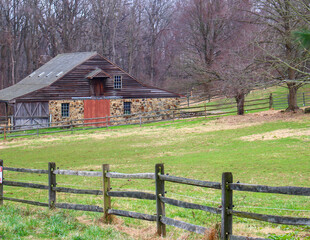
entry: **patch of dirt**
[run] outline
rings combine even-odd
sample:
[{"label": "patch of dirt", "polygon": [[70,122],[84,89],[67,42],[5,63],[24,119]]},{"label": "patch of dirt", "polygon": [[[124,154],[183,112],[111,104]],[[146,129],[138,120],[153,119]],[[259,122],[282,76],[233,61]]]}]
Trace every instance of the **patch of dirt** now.
[{"label": "patch of dirt", "polygon": [[258,124],[266,122],[281,121],[300,121],[304,119],[310,119],[310,115],[305,114],[301,111],[295,112],[285,112],[274,110],[268,110],[270,111],[266,111],[250,114],[246,114],[242,116],[237,115],[235,116],[229,116],[220,118],[214,121],[215,123],[220,124],[220,123],[225,124],[239,125],[246,124]]},{"label": "patch of dirt", "polygon": [[271,140],[290,137],[306,136],[310,136],[310,129],[296,129],[298,130],[292,129],[281,129],[279,130],[268,132],[261,134],[255,134],[248,136],[241,137],[242,140],[247,141],[268,140]]}]

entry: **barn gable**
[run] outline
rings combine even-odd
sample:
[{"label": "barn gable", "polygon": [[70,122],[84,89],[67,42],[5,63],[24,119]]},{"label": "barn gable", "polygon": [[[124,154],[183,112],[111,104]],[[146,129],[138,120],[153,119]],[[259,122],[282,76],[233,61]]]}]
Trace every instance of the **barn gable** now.
[{"label": "barn gable", "polygon": [[6,102],[10,102],[16,99],[21,98],[25,95],[35,92],[48,86],[52,84],[58,80],[69,72],[77,66],[84,62],[88,59],[97,54],[94,52],[88,52],[84,53],[60,54],[32,73],[16,84],[4,89],[0,90],[0,101]]},{"label": "barn gable", "polygon": [[[88,53],[77,53],[61,54],[54,58],[50,61],[15,85],[0,91],[0,101],[20,102],[27,101],[39,101],[60,100],[82,98],[98,96],[94,95],[93,85],[101,83],[103,90],[101,97],[109,98],[113,97],[118,98],[156,98],[179,97],[179,95],[156,88],[144,85],[117,66],[95,52]],[[116,88],[114,84],[116,75],[121,80],[121,87]]]}]

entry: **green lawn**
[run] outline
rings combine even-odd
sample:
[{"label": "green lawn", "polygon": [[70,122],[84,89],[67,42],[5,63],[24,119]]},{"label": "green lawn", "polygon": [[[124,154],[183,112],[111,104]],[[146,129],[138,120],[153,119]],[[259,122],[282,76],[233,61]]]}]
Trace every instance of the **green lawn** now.
[{"label": "green lawn", "polygon": [[[281,186],[288,185],[306,187],[310,187],[310,148],[310,115],[304,115],[279,121],[261,122],[257,121],[258,115],[249,115],[244,117],[238,116],[225,119],[209,120],[202,119],[180,120],[175,122],[150,124],[141,128],[137,126],[70,134],[71,133],[12,140],[6,143],[0,142],[0,152],[5,166],[43,169],[47,169],[47,162],[55,162],[60,169],[89,170],[100,171],[102,163],[109,163],[112,171],[127,173],[154,172],[155,163],[165,163],[165,171],[171,175],[220,182],[222,172],[232,171],[235,182]],[[34,207],[5,202],[0,217],[0,239],[2,235],[11,240],[18,229],[22,228],[20,237],[34,236],[41,238],[90,239],[92,230],[98,231],[98,236],[108,235],[115,239],[143,238],[143,234],[122,234],[122,227],[139,230],[144,229],[151,237],[156,230],[155,224],[126,218],[117,218],[119,228],[100,224],[101,214],[59,210],[55,212]],[[310,204],[309,197],[296,197],[283,195],[236,192],[234,196],[235,209],[259,213],[300,217],[310,217]],[[301,227],[283,226],[238,218],[234,218],[234,234],[265,237],[273,233],[296,239],[300,238],[309,239],[309,227]],[[216,207],[220,205],[220,191],[166,183],[167,197]],[[220,216],[202,212],[182,209],[167,205],[166,209],[168,217],[207,227],[211,227],[220,220]],[[112,208],[156,214],[155,201],[112,198]],[[96,189],[102,189],[101,178],[63,176],[57,175],[58,186],[65,187]],[[4,186],[4,196],[47,202],[48,198],[47,191]],[[123,180],[111,179],[112,190],[136,189],[153,192],[155,188],[154,180]],[[102,196],[86,196],[58,193],[57,202],[66,202],[97,205],[102,206]],[[21,173],[5,172],[6,180],[25,181],[47,184],[47,176]],[[174,239],[187,235],[184,231],[168,227],[168,237]],[[94,220],[91,224],[79,223],[81,217]],[[199,235],[191,234],[188,239],[196,239]],[[47,231],[49,223],[55,227],[51,230]],[[26,218],[20,219],[19,210]]]}]

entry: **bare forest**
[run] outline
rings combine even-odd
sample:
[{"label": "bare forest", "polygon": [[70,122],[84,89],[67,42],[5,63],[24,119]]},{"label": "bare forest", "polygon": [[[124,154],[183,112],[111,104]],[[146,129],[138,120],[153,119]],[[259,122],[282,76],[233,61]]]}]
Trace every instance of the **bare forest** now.
[{"label": "bare forest", "polygon": [[0,90],[16,83],[52,58],[61,53],[88,51],[95,51],[114,62],[144,83],[185,94],[195,91],[208,96],[221,95],[235,98],[239,107],[239,114],[243,114],[242,107],[245,95],[253,89],[282,83],[289,88],[290,104],[288,110],[296,110],[296,91],[309,79],[309,50],[294,33],[308,29],[310,18],[310,0],[0,0]]}]

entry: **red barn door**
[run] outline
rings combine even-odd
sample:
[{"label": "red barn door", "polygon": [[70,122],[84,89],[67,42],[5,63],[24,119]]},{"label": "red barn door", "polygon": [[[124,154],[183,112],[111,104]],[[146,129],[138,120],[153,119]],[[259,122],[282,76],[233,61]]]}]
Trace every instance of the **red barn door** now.
[{"label": "red barn door", "polygon": [[[84,100],[84,117],[85,119],[92,118],[101,118],[105,117],[110,116],[110,100],[105,100],[99,99],[101,100]],[[103,119],[95,119],[91,120],[85,120],[85,124],[86,123],[105,122],[107,120]],[[90,124],[88,125],[99,126],[104,126],[107,124],[103,123],[98,123],[96,124]]]}]

